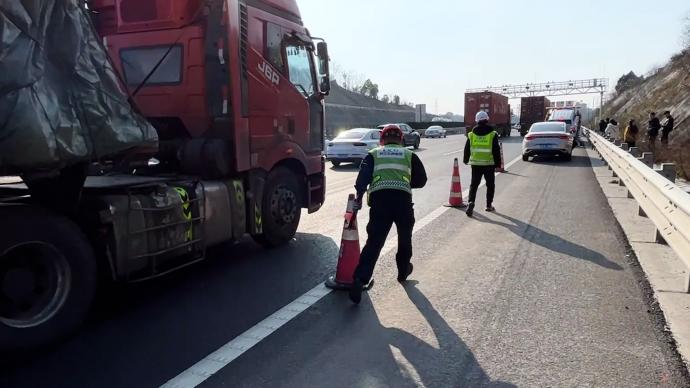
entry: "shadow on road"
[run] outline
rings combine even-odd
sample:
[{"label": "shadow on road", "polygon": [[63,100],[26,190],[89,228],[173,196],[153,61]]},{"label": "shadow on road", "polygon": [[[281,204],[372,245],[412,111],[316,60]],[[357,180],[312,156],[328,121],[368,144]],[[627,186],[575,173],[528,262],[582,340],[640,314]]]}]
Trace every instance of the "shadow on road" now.
[{"label": "shadow on road", "polygon": [[[492,387],[511,388],[517,385],[492,380],[484,370],[470,349],[418,288],[416,281],[409,281],[404,286],[405,292],[432,330],[439,347],[433,345],[402,329],[383,326],[376,312],[375,305],[370,302],[349,310],[350,320],[348,332],[356,330],[359,339],[355,344],[352,353],[348,351],[342,360],[356,376],[345,377],[353,386],[426,387]],[[359,355],[354,360],[350,360],[351,354]],[[364,344],[365,348],[360,348],[360,344]]]},{"label": "shadow on road", "polygon": [[502,173],[502,174],[507,175],[509,175],[524,178],[528,178],[528,176],[523,175],[511,172],[507,170]]},{"label": "shadow on road", "polygon": [[360,167],[361,166],[357,163],[343,163],[338,166],[331,164],[330,170],[335,171],[359,171]]},{"label": "shadow on road", "polygon": [[[339,247],[333,239],[319,234],[298,233],[293,241],[283,247],[267,250],[247,239],[237,244],[224,244],[210,249],[206,260],[161,278],[139,283],[113,286],[100,295],[87,324],[74,336],[59,343],[14,358],[12,364],[0,363],[0,386],[27,387],[45,386],[47,380],[54,387],[96,386],[103,387],[132,386],[131,379],[137,376],[139,386],[158,386],[299,296],[332,273],[337,260]],[[55,371],[64,371],[56,382]],[[155,353],[155,367],[152,367],[151,355]]]},{"label": "shadow on road", "polygon": [[547,165],[559,167],[577,167],[581,168],[586,167],[590,167],[589,156],[585,156],[572,154],[572,161],[566,161],[564,157],[550,156],[535,156],[531,159],[533,163],[537,163],[541,165]]},{"label": "shadow on road", "polygon": [[474,218],[482,222],[493,224],[504,227],[520,237],[552,251],[594,263],[608,269],[619,270],[623,269],[620,265],[609,260],[600,253],[587,248],[564,239],[556,235],[547,232],[533,225],[526,224],[526,223],[506,215],[496,212],[494,214],[505,219],[511,223],[500,222],[493,220],[479,213],[475,213]]}]

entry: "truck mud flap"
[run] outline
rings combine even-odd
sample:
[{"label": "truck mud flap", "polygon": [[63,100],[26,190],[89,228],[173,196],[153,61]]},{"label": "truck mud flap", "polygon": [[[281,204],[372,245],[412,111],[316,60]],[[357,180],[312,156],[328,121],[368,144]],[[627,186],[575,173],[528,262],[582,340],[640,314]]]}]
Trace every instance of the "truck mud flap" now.
[{"label": "truck mud flap", "polygon": [[229,199],[232,215],[231,220],[232,234],[232,238],[236,241],[243,237],[247,226],[247,216],[245,188],[242,180],[233,180],[226,183],[229,193]]},{"label": "truck mud flap", "polygon": [[262,208],[263,198],[267,175],[264,171],[252,171],[249,175],[249,186],[247,192],[248,205],[249,207],[248,232],[253,235],[259,235],[263,233]]}]

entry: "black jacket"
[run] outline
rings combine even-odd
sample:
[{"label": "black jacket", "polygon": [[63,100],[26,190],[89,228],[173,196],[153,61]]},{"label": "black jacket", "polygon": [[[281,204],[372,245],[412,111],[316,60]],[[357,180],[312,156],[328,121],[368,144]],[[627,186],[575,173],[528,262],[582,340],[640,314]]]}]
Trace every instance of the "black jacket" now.
[{"label": "black jacket", "polygon": [[[497,134],[493,139],[492,150],[493,157],[495,164],[496,169],[501,166],[501,154],[499,142]],[[471,131],[479,136],[484,136],[490,134],[494,129],[493,127],[487,124],[480,124],[472,129]],[[463,157],[463,163],[468,165],[470,158],[471,150],[469,137],[465,145]]]},{"label": "black jacket", "polygon": [[[358,198],[362,198],[373,178],[374,166],[374,159],[372,155],[368,154],[361,163],[355,186]],[[415,189],[424,187],[427,181],[427,175],[423,164],[417,154],[412,153],[411,165],[411,183],[410,181],[411,188]]]},{"label": "black jacket", "polygon": [[650,136],[658,136],[661,125],[659,120],[656,116],[648,121],[648,129],[647,134]]}]

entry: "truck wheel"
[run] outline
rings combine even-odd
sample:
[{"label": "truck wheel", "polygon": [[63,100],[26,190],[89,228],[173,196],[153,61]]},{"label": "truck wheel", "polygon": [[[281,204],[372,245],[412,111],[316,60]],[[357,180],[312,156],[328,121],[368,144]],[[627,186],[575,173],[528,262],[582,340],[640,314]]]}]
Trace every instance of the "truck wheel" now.
[{"label": "truck wheel", "polygon": [[528,155],[524,154],[522,156],[522,160],[524,161],[528,161],[529,158]]},{"label": "truck wheel", "polygon": [[72,221],[44,210],[27,206],[0,206],[4,228],[0,236],[0,349],[29,349],[55,341],[76,329],[85,319],[94,298],[97,282],[97,267],[93,251],[86,237]]},{"label": "truck wheel", "polygon": [[262,223],[263,233],[254,237],[255,241],[267,248],[273,248],[287,243],[294,237],[300,220],[302,199],[299,181],[295,173],[285,167],[278,167],[269,173],[265,188],[262,208]]}]

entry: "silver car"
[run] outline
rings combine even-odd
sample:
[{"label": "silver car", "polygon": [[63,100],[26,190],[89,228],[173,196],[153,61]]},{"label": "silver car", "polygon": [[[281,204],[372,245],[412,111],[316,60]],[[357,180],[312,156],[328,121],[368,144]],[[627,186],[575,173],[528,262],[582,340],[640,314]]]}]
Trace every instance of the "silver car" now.
[{"label": "silver car", "polygon": [[359,164],[366,156],[370,150],[377,147],[380,142],[381,131],[377,129],[365,128],[354,128],[341,133],[334,139],[328,142],[326,148],[326,159],[330,161],[336,167],[343,163],[352,163]]},{"label": "silver car", "polygon": [[425,137],[430,138],[437,138],[446,137],[446,131],[440,126],[431,126],[426,129],[426,130],[424,134]]},{"label": "silver car", "polygon": [[528,161],[529,157],[538,155],[561,156],[567,160],[571,160],[574,140],[574,135],[568,130],[566,122],[539,122],[532,125],[523,140],[522,149],[522,157],[523,161]]}]

